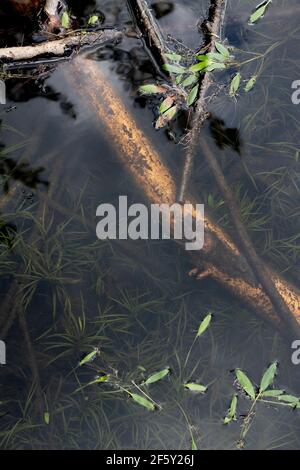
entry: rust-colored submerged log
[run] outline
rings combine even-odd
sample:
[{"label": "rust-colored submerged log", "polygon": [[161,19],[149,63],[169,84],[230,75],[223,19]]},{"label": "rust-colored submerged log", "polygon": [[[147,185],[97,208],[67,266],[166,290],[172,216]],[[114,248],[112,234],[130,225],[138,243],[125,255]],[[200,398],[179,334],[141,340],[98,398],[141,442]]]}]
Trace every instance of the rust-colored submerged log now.
[{"label": "rust-colored submerged log", "polygon": [[[71,71],[67,77],[77,89],[84,104],[93,109],[98,123],[106,131],[119,159],[148,199],[150,203],[163,204],[173,204],[176,200],[176,185],[171,173],[165,165],[149,140],[138,126],[111,85],[109,80],[101,68],[101,64],[79,56],[72,62]],[[270,301],[257,281],[246,260],[230,237],[221,229],[206,215],[205,220],[205,244],[203,249],[198,252],[188,252],[199,271],[199,278],[209,276],[215,280],[250,307],[267,319],[272,320],[279,327],[286,328],[275,311]],[[269,273],[291,314],[300,326],[300,292],[292,285],[288,283],[269,268]]]}]

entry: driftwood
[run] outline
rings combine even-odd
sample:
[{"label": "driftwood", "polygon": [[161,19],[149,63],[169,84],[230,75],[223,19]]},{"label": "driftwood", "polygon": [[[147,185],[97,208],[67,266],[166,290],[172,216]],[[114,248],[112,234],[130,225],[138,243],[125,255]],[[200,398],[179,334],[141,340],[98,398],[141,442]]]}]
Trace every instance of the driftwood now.
[{"label": "driftwood", "polygon": [[0,61],[13,61],[30,60],[42,56],[50,56],[61,57],[65,55],[67,51],[74,49],[79,49],[86,46],[95,46],[102,45],[108,42],[112,42],[120,40],[122,36],[122,33],[114,29],[110,30],[109,29],[96,32],[80,32],[58,39],[31,46],[0,48]]},{"label": "driftwood", "polygon": [[[103,132],[103,127],[116,150],[116,154],[150,202],[158,204],[164,203],[171,205],[176,201],[176,184],[170,172],[166,167],[150,142],[139,128],[110,84],[109,79],[95,62],[78,57],[72,62],[71,71],[66,77],[78,91],[83,104],[94,110],[97,121]],[[189,253],[192,262],[204,273],[216,281],[254,310],[275,323],[278,327],[287,332],[287,322],[279,317],[276,310],[258,281],[249,264],[239,249],[226,233],[215,224],[209,217],[205,215],[205,245],[203,249],[193,254]],[[298,290],[275,273],[272,269],[268,268],[269,276],[286,305],[290,314],[300,325],[300,294]],[[188,197],[185,202],[194,200]]]}]

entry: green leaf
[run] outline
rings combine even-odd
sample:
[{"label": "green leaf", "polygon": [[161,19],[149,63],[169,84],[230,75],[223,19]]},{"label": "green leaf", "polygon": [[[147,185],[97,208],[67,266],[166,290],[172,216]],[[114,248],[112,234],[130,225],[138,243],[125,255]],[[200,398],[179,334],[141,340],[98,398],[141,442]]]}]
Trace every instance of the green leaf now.
[{"label": "green leaf", "polygon": [[236,371],[236,376],[238,381],[240,385],[247,394],[249,396],[254,400],[256,395],[254,387],[251,382],[249,378],[247,376],[242,370],[238,369]]},{"label": "green leaf", "polygon": [[149,85],[144,85],[139,88],[139,91],[144,94],[160,94],[165,92],[166,90],[166,89],[160,86],[152,84],[147,84]]},{"label": "green leaf", "polygon": [[212,53],[208,53],[207,56],[209,59],[211,63],[219,62],[223,63],[226,59],[223,55],[219,53],[215,53],[211,52]]},{"label": "green leaf", "polygon": [[229,424],[231,422],[236,420],[236,412],[238,399],[237,395],[234,395],[231,402],[230,407],[228,411],[227,415],[224,419],[223,423],[225,424]]},{"label": "green leaf", "polygon": [[145,382],[146,385],[152,384],[161,380],[167,376],[170,372],[170,370],[171,369],[167,368],[163,370],[154,374],[149,377]]},{"label": "green leaf", "polygon": [[191,66],[189,69],[189,71],[194,73],[197,72],[204,70],[208,66],[209,62],[208,61],[206,62],[200,62]]},{"label": "green leaf", "polygon": [[95,350],[88,354],[79,362],[79,366],[82,366],[95,360],[96,356],[98,355],[99,351],[100,350],[96,349]]},{"label": "green leaf", "polygon": [[275,363],[271,364],[264,374],[262,378],[259,391],[260,393],[266,391],[270,385],[272,385],[273,382],[277,372],[277,362],[273,362]]},{"label": "green leaf", "polygon": [[246,91],[244,92],[248,92],[252,90],[255,85],[255,84],[257,80],[257,76],[252,76],[254,77],[251,77],[245,86],[244,90]]},{"label": "green leaf", "polygon": [[178,74],[182,74],[184,73],[186,69],[183,67],[179,65],[168,64],[164,64],[163,67],[163,69],[171,73]]},{"label": "green leaf", "polygon": [[156,122],[155,128],[157,129],[161,129],[162,128],[170,121],[174,118],[177,112],[177,106],[173,106],[160,116]]},{"label": "green leaf", "polygon": [[140,405],[151,411],[153,411],[155,410],[155,406],[152,402],[140,395],[133,393],[128,392],[133,400]]},{"label": "green leaf", "polygon": [[214,196],[211,194],[209,194],[208,197],[208,204],[210,208],[214,208],[215,207]]},{"label": "green leaf", "polygon": [[44,421],[46,425],[49,425],[50,421],[50,414],[49,412],[45,412],[44,415]]},{"label": "green leaf", "polygon": [[105,375],[98,377],[94,380],[88,383],[87,385],[92,385],[94,384],[107,382],[109,378],[109,375]]},{"label": "green leaf", "polygon": [[175,79],[175,81],[176,85],[180,85],[181,81],[182,82],[184,75],[182,74],[178,75],[177,75]]},{"label": "green leaf", "polygon": [[207,391],[207,387],[203,385],[195,383],[187,383],[183,385],[185,386],[184,387],[189,390],[193,392],[201,393],[205,393]]},{"label": "green leaf", "polygon": [[218,42],[216,42],[215,45],[216,49],[224,58],[228,59],[230,57],[230,53],[228,49],[222,44]]},{"label": "green leaf", "polygon": [[192,443],[191,450],[195,451],[199,449],[198,448],[194,438],[192,436]]},{"label": "green leaf", "polygon": [[88,25],[91,25],[92,26],[98,23],[99,19],[100,18],[96,15],[92,15],[89,19],[88,21]]},{"label": "green leaf", "polygon": [[223,63],[218,63],[214,62],[207,66],[206,71],[209,72],[213,72],[215,70],[222,70],[226,69],[226,65]]},{"label": "green leaf", "polygon": [[230,88],[230,96],[234,97],[236,94],[240,86],[241,80],[241,74],[239,73],[237,73],[233,78],[231,81]]},{"label": "green leaf", "polygon": [[194,74],[191,74],[182,82],[182,86],[185,87],[189,87],[189,86],[193,85],[198,82],[198,75]]},{"label": "green leaf", "polygon": [[212,318],[212,314],[208,314],[201,323],[198,329],[198,331],[196,337],[200,337],[206,331],[210,325]]},{"label": "green leaf", "polygon": [[278,397],[283,394],[284,394],[284,390],[267,390],[262,393],[262,397],[270,397],[268,398]]},{"label": "green leaf", "polygon": [[191,91],[188,96],[187,101],[188,106],[190,106],[194,103],[197,98],[199,87],[199,85],[196,85]]},{"label": "green leaf", "polygon": [[167,53],[165,54],[166,58],[167,58],[171,61],[176,62],[180,62],[182,60],[182,56],[175,53]]},{"label": "green leaf", "polygon": [[160,115],[166,112],[167,110],[171,108],[175,100],[175,97],[173,96],[168,96],[168,97],[164,99],[159,108]]},{"label": "green leaf", "polygon": [[70,17],[67,11],[65,11],[62,16],[61,21],[61,25],[64,29],[68,29],[70,26]]},{"label": "green leaf", "polygon": [[278,400],[292,405],[293,406],[298,406],[300,403],[300,399],[294,396],[285,394],[278,397]]},{"label": "green leaf", "polygon": [[252,24],[258,21],[265,13],[267,8],[271,2],[273,0],[267,0],[258,5],[250,17],[250,23],[252,23]]}]

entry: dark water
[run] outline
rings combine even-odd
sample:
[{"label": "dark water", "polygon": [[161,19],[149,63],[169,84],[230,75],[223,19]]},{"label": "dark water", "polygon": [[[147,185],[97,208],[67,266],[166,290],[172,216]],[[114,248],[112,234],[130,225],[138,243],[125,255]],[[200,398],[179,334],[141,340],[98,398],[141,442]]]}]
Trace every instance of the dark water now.
[{"label": "dark water", "polygon": [[[1,203],[1,310],[3,318],[15,311],[15,317],[7,336],[7,365],[1,367],[0,441],[2,448],[190,449],[193,437],[199,449],[231,449],[237,447],[244,418],[252,404],[240,392],[236,422],[226,426],[221,423],[236,392],[234,368],[242,368],[257,385],[266,367],[277,359],[280,368],[274,386],[296,396],[300,395],[299,368],[291,363],[291,345],[268,323],[210,280],[196,282],[186,275],[192,267],[184,252],[168,241],[136,242],[99,242],[94,231],[96,206],[104,202],[117,203],[119,195],[127,195],[130,202],[144,202],[144,196],[117,157],[118,151],[91,107],[71,84],[72,65],[66,61],[40,79],[18,78],[7,80],[8,105],[1,107],[1,189],[5,203]],[[210,142],[241,205],[243,219],[259,253],[290,281],[299,285],[299,107],[291,102],[291,83],[299,78],[299,7],[296,1],[274,1],[265,17],[253,27],[248,25],[249,15],[256,2],[228,2],[223,40],[233,47],[243,80],[258,74],[256,86],[249,94],[243,92],[235,99],[229,96],[228,87],[236,68],[214,75],[215,81],[227,87],[216,87],[216,95],[209,105],[212,117],[203,129],[202,138]],[[120,44],[93,52],[93,58],[140,127],[153,144],[180,184],[185,151],[178,142],[184,134],[187,113],[182,113],[167,130],[155,132],[153,122],[156,116],[157,102],[140,97],[137,92],[138,86],[156,78],[156,70],[138,38],[128,37]],[[251,449],[300,449],[300,412],[284,406],[259,403],[244,445]],[[208,2],[178,1],[157,3],[153,6],[165,35],[174,45],[177,40],[196,50],[203,40],[197,29],[206,15]],[[226,207],[204,159],[199,145],[189,186],[219,224],[234,235]],[[124,1],[100,1],[96,2],[69,2],[80,24],[97,10],[105,25],[131,28],[132,23]],[[133,402],[123,388],[141,393],[133,384],[166,367],[172,371],[167,378],[148,387],[147,392],[158,406],[152,412]],[[40,373],[42,396],[32,378],[30,359],[18,317],[25,314]],[[209,312],[213,313],[213,321],[208,331],[194,343],[187,364],[186,359],[200,322]],[[186,381],[208,385],[207,394],[193,394],[183,388]],[[102,352],[91,365],[78,367],[78,362],[96,347]],[[100,374],[111,374],[111,382],[83,387]],[[42,417],[36,398],[42,399]]]}]

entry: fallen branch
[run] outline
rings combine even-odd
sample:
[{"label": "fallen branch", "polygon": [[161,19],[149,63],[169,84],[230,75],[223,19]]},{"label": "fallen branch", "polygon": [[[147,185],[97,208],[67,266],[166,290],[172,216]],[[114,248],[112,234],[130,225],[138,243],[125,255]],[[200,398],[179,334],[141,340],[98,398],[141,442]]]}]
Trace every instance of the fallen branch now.
[{"label": "fallen branch", "polygon": [[13,61],[30,60],[40,56],[47,56],[49,55],[57,57],[61,57],[65,55],[68,50],[77,49],[87,46],[95,46],[102,45],[108,42],[114,42],[120,40],[122,36],[122,33],[116,30],[110,30],[109,29],[96,32],[82,32],[73,34],[60,39],[45,42],[41,44],[30,46],[25,46],[5,48],[0,48],[0,60],[5,61]]},{"label": "fallen branch", "polygon": [[142,38],[148,50],[152,56],[153,61],[159,66],[160,73],[162,70],[162,66],[167,63],[166,53],[170,52],[166,45],[161,33],[160,29],[148,5],[146,0],[127,0],[129,7],[137,27],[142,35]]},{"label": "fallen branch", "polygon": [[[180,202],[184,202],[188,184],[192,172],[194,156],[195,156],[198,146],[199,136],[203,125],[209,116],[206,102],[208,95],[208,91],[212,82],[210,72],[206,72],[200,84],[200,88],[196,105],[195,112],[192,119],[191,128],[188,137],[188,149],[185,158],[185,163],[181,185],[178,198]],[[227,0],[211,0],[210,12],[208,22],[204,25],[206,41],[203,48],[207,53],[212,53],[216,52],[216,43],[221,35],[221,32],[224,20],[224,15],[227,4]]]},{"label": "fallen branch", "polygon": [[[73,61],[72,72],[65,76],[78,91],[85,105],[93,108],[102,132],[104,127],[116,151],[116,155],[131,175],[136,183],[151,203],[158,204],[164,203],[171,205],[176,201],[176,184],[171,174],[150,142],[140,129],[110,84],[109,79],[93,61],[78,57]],[[207,215],[205,221],[205,244],[203,249],[193,254],[189,253],[194,263],[229,291],[240,299],[252,309],[273,322],[283,331],[288,330],[286,321],[279,317],[276,310],[239,249],[223,230],[218,227]],[[300,325],[300,294],[298,290],[269,269],[269,275],[276,287],[278,293],[286,304],[290,314]]]}]

